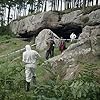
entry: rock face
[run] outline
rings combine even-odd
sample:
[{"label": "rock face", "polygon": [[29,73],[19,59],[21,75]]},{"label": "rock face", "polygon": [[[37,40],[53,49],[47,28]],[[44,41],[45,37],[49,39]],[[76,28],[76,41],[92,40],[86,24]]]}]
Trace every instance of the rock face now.
[{"label": "rock face", "polygon": [[[61,17],[57,12],[50,12],[52,11],[46,12],[44,12],[36,15],[32,15],[22,19],[18,21],[15,21],[11,22],[10,26],[13,33],[14,32],[16,34],[18,34],[22,36],[25,36],[25,34],[27,38],[28,35],[31,36],[35,34],[36,36],[41,30],[45,28],[54,29],[58,29],[58,32],[60,28],[64,27],[64,29],[62,31],[67,31],[69,28],[68,24],[72,24],[73,26],[73,24],[82,26],[87,25],[96,25],[100,23],[100,11],[99,9],[97,10],[91,12],[91,13],[84,15],[83,14],[81,10],[72,11],[72,12],[65,14],[64,13]],[[66,27],[66,30],[65,29]]]},{"label": "rock face", "polygon": [[46,12],[35,15],[29,16],[18,21],[15,21],[11,22],[10,26],[13,33],[14,31],[15,35],[16,33],[20,34],[24,34],[27,30],[27,33],[30,33],[31,31],[31,34],[36,34],[37,33],[44,28],[49,27],[55,26],[55,23],[58,22],[59,18],[58,13],[49,11],[50,12]]},{"label": "rock face", "polygon": [[57,47],[59,43],[59,39],[61,39],[54,33],[49,29],[45,29],[41,31],[38,35],[35,40],[36,48],[41,51],[45,50],[47,46],[46,44],[47,38],[48,40],[51,36],[54,37],[54,41]]},{"label": "rock face", "polygon": [[89,25],[100,24],[100,16],[99,18],[100,14],[100,10],[99,9],[97,10],[91,12],[91,13],[84,15],[83,14],[81,10],[74,11],[70,13],[66,14],[63,15],[61,19],[61,21],[63,24],[68,23],[75,23],[83,25],[85,24]]},{"label": "rock face", "polygon": [[[80,35],[78,40],[77,43],[74,43],[69,46],[62,54],[48,60],[51,64],[53,67],[53,69],[59,69],[58,66],[59,68],[58,64],[59,65],[61,66],[59,67],[64,67],[62,68],[62,72],[66,74],[63,75],[64,79],[66,79],[67,80],[75,77],[75,75],[77,72],[79,68],[79,66],[77,62],[78,61],[80,56],[85,56],[90,53],[93,53],[95,55],[100,55],[100,25],[98,26],[86,26],[83,30],[83,31]],[[63,66],[62,65],[63,62]]]},{"label": "rock face", "polygon": [[[14,32],[15,34],[26,35],[38,35],[35,40],[36,46],[37,49],[42,51],[43,50],[46,48],[46,40],[50,37],[50,33],[51,33],[57,38],[54,38],[56,44],[59,43],[59,39],[55,39],[58,38],[50,29],[57,29],[61,30],[61,31],[66,33],[67,28],[71,28],[69,31],[73,29],[68,25],[78,25],[85,26],[83,30],[78,39],[77,43],[74,43],[69,46],[62,54],[52,58],[48,60],[51,63],[53,70],[57,70],[57,69],[61,68],[60,71],[62,71],[63,74],[62,75],[65,80],[70,79],[74,77],[75,77],[75,72],[76,74],[79,68],[79,64],[76,62],[78,61],[80,56],[84,56],[90,53],[94,54],[95,55],[100,55],[100,10],[96,10],[91,12],[91,13],[84,15],[83,14],[81,10],[77,10],[67,14],[62,15],[62,17],[60,16],[62,18],[59,18],[59,14],[56,12],[46,12],[35,15],[29,16],[25,18],[18,21],[15,21],[11,22],[10,26],[13,33]],[[79,27],[78,30],[76,27],[76,31],[78,31]],[[63,30],[60,29],[63,27],[63,29]],[[97,24],[99,26],[96,26]],[[88,26],[85,25],[90,25]],[[64,30],[65,29],[66,27],[66,30]],[[94,24],[95,26],[93,26]]]},{"label": "rock face", "polygon": [[78,11],[74,11],[70,13],[66,14],[63,15],[61,19],[61,23],[65,24],[68,23],[73,23],[82,24],[82,22],[80,20],[80,16],[82,16],[82,11],[80,10],[76,10]]},{"label": "rock face", "polygon": [[100,9],[99,9],[95,11],[94,11],[89,14],[88,14],[90,26],[92,23],[92,25],[95,24],[100,24]]}]

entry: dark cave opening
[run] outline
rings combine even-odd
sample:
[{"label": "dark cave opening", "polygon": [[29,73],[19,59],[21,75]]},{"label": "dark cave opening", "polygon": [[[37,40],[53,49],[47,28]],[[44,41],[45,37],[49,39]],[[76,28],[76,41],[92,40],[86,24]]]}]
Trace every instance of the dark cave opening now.
[{"label": "dark cave opening", "polygon": [[76,24],[70,24],[72,23],[69,24],[63,25],[60,27],[50,29],[57,35],[57,36],[62,37],[65,39],[70,39],[70,35],[73,31],[76,35],[78,39],[79,36],[81,32],[82,34],[82,27],[81,26]]},{"label": "dark cave opening", "polygon": [[32,31],[28,32],[26,31],[22,34],[23,33],[20,34],[19,32],[19,36],[23,38],[29,38],[33,37],[33,32]]},{"label": "dark cave opening", "polygon": [[[70,39],[70,35],[73,31],[76,35],[77,36],[77,39],[82,32],[82,28],[81,25],[75,24],[75,23],[68,23],[68,24],[60,25],[56,27],[52,27],[52,28],[49,27],[45,29],[49,29],[54,32],[58,37],[63,37],[64,39]],[[23,40],[26,40],[27,41],[27,40],[29,41],[34,38],[33,37],[35,38],[42,29],[41,30],[38,30],[38,32],[36,31],[36,32],[32,32],[32,31],[28,32],[26,30],[24,34],[19,34],[20,37],[23,38]],[[37,34],[36,34],[37,33]]]}]

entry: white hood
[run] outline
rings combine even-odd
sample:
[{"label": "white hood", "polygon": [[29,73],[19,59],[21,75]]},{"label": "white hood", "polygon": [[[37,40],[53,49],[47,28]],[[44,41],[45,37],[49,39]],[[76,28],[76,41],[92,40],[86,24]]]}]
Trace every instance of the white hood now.
[{"label": "white hood", "polygon": [[26,45],[25,47],[26,51],[30,51],[31,50],[31,46],[30,45]]}]

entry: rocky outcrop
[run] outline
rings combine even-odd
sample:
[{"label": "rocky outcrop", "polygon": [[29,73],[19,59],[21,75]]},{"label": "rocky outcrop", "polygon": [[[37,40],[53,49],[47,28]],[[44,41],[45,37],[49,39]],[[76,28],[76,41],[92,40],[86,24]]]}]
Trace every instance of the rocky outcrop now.
[{"label": "rocky outcrop", "polygon": [[30,36],[30,32],[32,34],[36,34],[42,30],[43,28],[50,27],[48,28],[55,26],[59,19],[58,13],[49,11],[50,12],[46,12],[40,13],[36,15],[32,15],[22,19],[18,21],[19,20],[11,22],[10,25],[12,32],[14,32],[16,34],[17,33],[21,35],[25,33],[25,34],[29,34]]},{"label": "rocky outcrop", "polygon": [[77,72],[79,68],[78,62],[76,61],[79,61],[80,56],[83,57],[89,54],[89,53],[93,53],[95,55],[99,55],[100,53],[100,25],[98,26],[86,26],[83,30],[83,31],[80,35],[78,40],[77,43],[74,43],[69,46],[62,54],[48,60],[51,64],[52,65],[54,70],[56,69],[60,69],[58,68],[60,66],[57,65],[60,65],[61,68],[62,66],[62,72],[65,73],[63,77],[67,80],[67,79],[71,79],[75,77],[75,75]]},{"label": "rocky outcrop", "polygon": [[[52,34],[57,37],[50,29],[54,30],[55,29],[56,31],[59,30],[58,34],[60,34],[61,31],[67,33],[71,33],[72,27],[69,26],[72,26],[74,27],[78,25],[82,26],[85,26],[82,31],[82,32],[79,37],[77,43],[74,43],[69,46],[62,54],[52,58],[47,61],[52,65],[52,69],[56,71],[60,68],[60,75],[62,71],[62,74],[63,78],[67,80],[75,77],[75,75],[77,72],[79,68],[79,65],[77,61],[81,59],[78,58],[88,55],[90,53],[92,53],[94,55],[100,55],[100,16],[100,10],[96,10],[91,12],[91,13],[84,15],[83,14],[81,10],[77,10],[70,13],[64,14],[60,19],[57,12],[45,12],[40,14],[29,16],[25,18],[18,21],[14,21],[10,24],[12,31],[16,34],[23,34],[34,35],[32,34],[38,35],[36,38],[35,42],[36,44],[36,48],[39,50],[44,50],[46,47],[46,40],[51,36],[48,34],[52,33]],[[56,44],[59,42],[55,37],[55,40]],[[79,32],[80,28],[75,28],[77,32],[78,30]],[[85,25],[90,25],[88,26]],[[91,25],[96,25],[94,26]],[[74,29],[73,31],[75,31]],[[99,26],[96,26],[97,25]],[[47,28],[49,29],[46,29]]]},{"label": "rocky outcrop", "polygon": [[38,35],[35,40],[36,48],[41,51],[45,50],[47,46],[46,43],[47,40],[51,37],[55,38],[54,39],[54,41],[57,47],[59,43],[59,39],[61,39],[54,33],[49,29],[45,29],[41,31]]},{"label": "rocky outcrop", "polygon": [[61,23],[65,24],[68,23],[73,23],[82,24],[81,19],[80,21],[80,16],[82,16],[82,11],[80,10],[76,10],[78,11],[74,11],[70,13],[66,14],[63,15],[61,19]]},{"label": "rocky outcrop", "polygon": [[81,10],[74,11],[70,13],[66,14],[63,15],[61,19],[61,23],[65,24],[66,23],[76,23],[81,25],[85,25],[83,24],[88,25],[95,25],[100,24],[100,16],[99,18],[100,14],[100,10],[99,9],[97,10],[91,12],[91,13],[84,15]]},{"label": "rocky outcrop", "polygon": [[[58,12],[50,12],[52,11],[40,13],[36,15],[32,15],[27,17],[20,20],[17,20],[10,23],[11,30],[16,34],[18,34],[24,37],[27,36],[25,37],[29,36],[33,36],[34,34],[36,35],[43,29],[48,28],[53,30],[53,32],[57,32],[55,33],[62,32],[66,32],[68,34],[72,33],[74,31],[77,33],[77,32],[79,29],[78,30],[73,28],[73,30],[72,32],[72,27],[70,29],[69,24],[72,26],[75,26],[79,25],[83,27],[83,26],[88,25],[96,25],[100,24],[100,10],[96,10],[91,12],[91,13],[84,15],[81,10],[77,10],[66,14],[63,14],[61,17]],[[58,32],[57,31],[58,29]],[[80,34],[80,31],[79,32]]]},{"label": "rocky outcrop", "polygon": [[89,22],[88,20],[89,25],[91,25],[100,24],[100,9],[99,9],[95,11],[93,11],[89,14],[87,15],[89,18]]}]

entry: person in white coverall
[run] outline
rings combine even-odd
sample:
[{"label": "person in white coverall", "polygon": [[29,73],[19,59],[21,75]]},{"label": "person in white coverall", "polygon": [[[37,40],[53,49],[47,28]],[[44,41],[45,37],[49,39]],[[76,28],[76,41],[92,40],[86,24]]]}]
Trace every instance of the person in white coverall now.
[{"label": "person in white coverall", "polygon": [[31,80],[33,80],[34,83],[36,79],[35,71],[36,65],[36,61],[38,57],[40,57],[39,53],[37,51],[33,50],[31,50],[31,46],[30,45],[26,45],[25,47],[26,51],[24,52],[23,53],[23,59],[22,60],[25,64],[25,69],[26,83],[26,91],[29,91],[30,85]]},{"label": "person in white coverall", "polygon": [[75,40],[76,38],[76,36],[73,32],[70,36],[71,42]]}]

